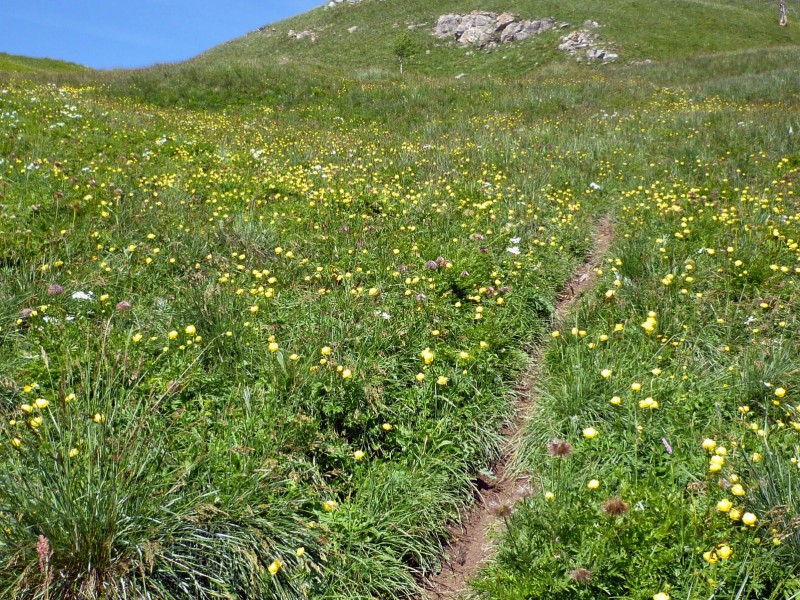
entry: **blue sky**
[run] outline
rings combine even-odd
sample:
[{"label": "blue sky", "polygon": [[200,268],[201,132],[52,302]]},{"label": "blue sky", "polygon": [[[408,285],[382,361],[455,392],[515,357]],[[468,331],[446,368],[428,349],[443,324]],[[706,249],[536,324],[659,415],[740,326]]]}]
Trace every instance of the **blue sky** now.
[{"label": "blue sky", "polygon": [[1,0],[0,5],[0,52],[30,56],[55,58],[75,62],[96,68],[135,67],[187,59],[211,47],[269,23],[301,13],[323,4],[323,0],[138,0],[124,2],[116,0]]}]

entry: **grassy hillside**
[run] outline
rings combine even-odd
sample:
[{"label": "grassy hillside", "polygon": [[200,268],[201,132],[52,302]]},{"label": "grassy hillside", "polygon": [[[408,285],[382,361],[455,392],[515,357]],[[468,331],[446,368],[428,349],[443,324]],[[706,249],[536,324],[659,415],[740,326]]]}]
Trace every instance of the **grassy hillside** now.
[{"label": "grassy hillside", "polygon": [[[735,0],[716,2],[678,0],[650,3],[637,0],[569,2],[542,0],[448,0],[437,2],[410,0],[399,2],[365,0],[355,5],[344,4],[334,9],[319,8],[301,16],[278,23],[262,32],[255,32],[211,50],[195,60],[211,63],[266,62],[271,64],[292,63],[322,65],[339,73],[370,77],[377,71],[394,71],[396,67],[392,53],[393,40],[409,27],[420,48],[413,67],[416,72],[428,75],[478,74],[488,76],[525,76],[544,63],[562,59],[556,48],[559,37],[592,19],[602,24],[599,34],[619,51],[622,62],[647,59],[658,61],[747,48],[767,48],[800,42],[798,29],[777,27],[777,7],[758,0]],[[499,47],[492,52],[465,55],[470,49],[450,45],[429,35],[439,16],[448,13],[464,14],[476,9],[498,12],[513,12],[525,18],[553,17],[559,22],[570,23],[569,29],[552,31],[519,43]],[[289,29],[318,31],[318,41],[294,40],[287,37]],[[355,33],[347,32],[350,27],[359,27]]]},{"label": "grassy hillside", "polygon": [[[788,599],[800,589],[797,483],[798,293],[800,80],[798,27],[779,28],[772,4],[675,2],[647,6],[624,2],[485,2],[368,1],[312,12],[216,48],[186,63],[129,71],[48,75],[35,81],[0,75],[0,598],[397,598],[420,596],[424,578],[442,569],[449,525],[460,520],[503,451],[502,430],[514,413],[514,388],[533,346],[542,347],[541,396],[519,449],[517,468],[531,475],[527,498],[507,509],[497,557],[473,583],[482,598]],[[503,9],[572,22],[594,19],[622,57],[615,65],[580,64],[554,50],[559,32],[488,53],[437,45],[426,31],[440,13]],[[553,311],[559,292],[590,251],[601,216],[613,222],[615,242],[598,273],[599,287],[553,335]],[[420,50],[401,78],[391,51],[398,34],[409,30]],[[287,30],[319,29],[319,41],[288,40]]]},{"label": "grassy hillside", "polygon": [[[209,107],[261,103],[275,105],[337,101],[359,87],[379,86],[390,90],[398,77],[398,65],[392,49],[399,36],[409,34],[417,50],[407,66],[411,76],[419,78],[414,86],[441,88],[454,95],[468,91],[445,83],[452,77],[478,78],[482,83],[526,81],[530,85],[568,71],[580,78],[587,68],[575,69],[575,59],[556,49],[562,35],[581,27],[585,20],[595,20],[603,26],[597,30],[603,44],[620,54],[615,64],[592,67],[618,73],[632,62],[652,61],[656,64],[630,70],[656,85],[716,80],[722,83],[734,76],[758,77],[771,68],[773,77],[785,80],[790,94],[797,84],[797,75],[788,56],[796,54],[800,33],[794,24],[786,28],[777,27],[777,8],[761,1],[701,2],[677,0],[639,6],[637,2],[544,2],[491,0],[480,4],[458,0],[443,2],[365,0],[355,5],[343,4],[334,9],[318,8],[303,15],[274,24],[217,47],[185,63],[106,75],[113,90],[162,106]],[[435,38],[429,34],[440,15],[449,12],[465,14],[474,9],[515,12],[525,19],[550,16],[570,25],[526,40],[479,51]],[[309,30],[317,32],[317,41],[290,39],[287,32]],[[355,81],[355,85],[345,86],[344,81]]]},{"label": "grassy hillside", "polygon": [[33,74],[34,73],[66,73],[82,71],[88,71],[87,67],[73,63],[46,58],[33,58],[22,56],[12,55],[0,52],[0,72]]}]

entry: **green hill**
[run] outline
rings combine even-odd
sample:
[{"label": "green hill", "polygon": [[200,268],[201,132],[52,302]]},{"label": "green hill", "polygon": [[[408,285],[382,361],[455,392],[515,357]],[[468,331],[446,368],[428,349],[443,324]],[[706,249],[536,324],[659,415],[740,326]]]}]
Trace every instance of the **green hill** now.
[{"label": "green hill", "polygon": [[[628,68],[644,79],[663,80],[666,76],[672,84],[714,80],[723,87],[725,78],[772,70],[773,77],[783,77],[793,90],[797,87],[797,72],[791,67],[800,41],[800,32],[793,22],[786,29],[777,25],[777,7],[761,1],[700,2],[693,0],[672,0],[648,4],[636,1],[592,2],[507,1],[489,0],[481,4],[459,0],[433,3],[420,0],[396,1],[363,0],[354,6],[345,2],[332,9],[321,7],[306,14],[261,28],[185,62],[110,75],[112,89],[156,104],[207,107],[257,102],[279,104],[328,95],[347,81],[392,83],[398,76],[398,63],[392,49],[399,38],[406,35],[417,50],[405,68],[415,82],[447,81],[457,76],[483,83],[545,79],[560,72],[584,72],[587,66],[619,73]],[[448,13],[467,14],[476,9],[499,12],[511,11],[523,19],[554,17],[559,27],[529,39],[479,50],[430,35],[440,15]],[[597,22],[598,44],[620,55],[612,64],[577,65],[575,57],[557,49],[563,36],[582,27],[585,21]],[[315,37],[290,38],[289,33],[310,32]]]},{"label": "green hill", "polygon": [[15,73],[60,73],[83,72],[90,70],[86,67],[73,63],[46,58],[33,58],[22,56],[12,55],[0,52],[0,72]]},{"label": "green hill", "polygon": [[[183,63],[116,71],[46,69],[31,76],[0,72],[0,598],[207,600],[418,598],[434,582],[447,598],[469,583],[477,599],[790,600],[800,591],[798,474],[800,302],[800,70],[800,35],[793,3],[784,28],[771,1],[484,1],[365,0],[319,9],[248,34]],[[431,36],[440,14],[511,11],[524,20],[552,17],[554,27],[527,39],[478,49]],[[563,37],[589,45],[572,54],[559,49]],[[618,57],[590,59],[586,52],[601,49]]]},{"label": "green hill", "polygon": [[[759,0],[702,1],[698,0],[670,0],[654,3],[637,0],[602,1],[508,0],[449,0],[438,2],[422,0],[391,1],[363,0],[354,6],[344,3],[332,9],[320,8],[295,18],[286,20],[213,49],[196,59],[210,63],[265,62],[320,66],[342,75],[366,75],[375,70],[395,70],[391,48],[395,38],[409,27],[420,48],[414,67],[420,74],[448,76],[463,72],[494,76],[525,76],[543,63],[559,59],[557,38],[588,21],[596,21],[602,26],[599,32],[619,53],[623,62],[648,59],[658,61],[711,53],[773,47],[800,42],[797,28],[777,28],[778,14],[776,6]],[[439,16],[448,13],[466,14],[474,10],[514,13],[525,19],[554,17],[558,23],[570,23],[566,31],[559,29],[523,42],[496,48],[494,52],[466,55],[467,49],[447,45],[429,35]],[[293,40],[288,37],[289,30],[317,32],[316,42],[309,39]]]}]

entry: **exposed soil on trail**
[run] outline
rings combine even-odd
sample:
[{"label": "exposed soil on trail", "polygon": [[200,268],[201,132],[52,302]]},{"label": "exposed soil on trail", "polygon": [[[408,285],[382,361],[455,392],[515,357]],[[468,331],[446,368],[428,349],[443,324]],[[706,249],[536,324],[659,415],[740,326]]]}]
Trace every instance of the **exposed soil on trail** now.
[{"label": "exposed soil on trail", "polygon": [[[531,357],[530,366],[521,378],[516,390],[515,416],[502,432],[506,442],[500,461],[493,468],[494,478],[478,477],[475,505],[462,523],[451,528],[451,542],[447,550],[448,557],[441,572],[427,580],[425,597],[431,600],[451,600],[461,597],[467,590],[467,581],[475,576],[494,551],[494,542],[489,534],[501,524],[504,515],[509,513],[515,503],[530,493],[527,476],[515,476],[508,472],[509,466],[513,464],[521,433],[535,403],[536,397],[535,383],[540,378],[541,360],[541,350],[536,350]],[[610,219],[604,218],[597,223],[592,251],[585,261],[576,269],[568,283],[560,293],[554,315],[556,324],[561,322],[585,293],[593,287],[597,276],[594,270],[612,242],[613,234]]]}]

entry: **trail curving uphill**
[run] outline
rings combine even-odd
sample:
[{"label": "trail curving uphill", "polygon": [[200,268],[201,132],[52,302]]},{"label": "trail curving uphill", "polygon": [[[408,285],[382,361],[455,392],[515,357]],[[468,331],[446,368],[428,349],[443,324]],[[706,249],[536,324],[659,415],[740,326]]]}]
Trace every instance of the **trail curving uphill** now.
[{"label": "trail curving uphill", "polygon": [[[524,426],[535,404],[536,394],[535,382],[541,373],[541,348],[531,356],[530,366],[519,382],[515,404],[515,416],[502,432],[506,442],[501,458],[493,470],[495,477],[491,480],[479,478],[476,504],[463,522],[451,530],[452,540],[448,548],[448,558],[441,572],[426,581],[426,599],[431,600],[450,600],[460,597],[467,589],[467,581],[474,577],[494,552],[494,543],[490,536],[517,501],[523,499],[529,492],[528,477],[511,474],[508,467],[513,464]],[[554,314],[556,325],[562,321],[586,292],[593,288],[597,277],[595,270],[611,245],[613,234],[610,218],[602,217],[596,227],[592,251],[585,261],[576,269],[564,289],[559,295]]]}]

